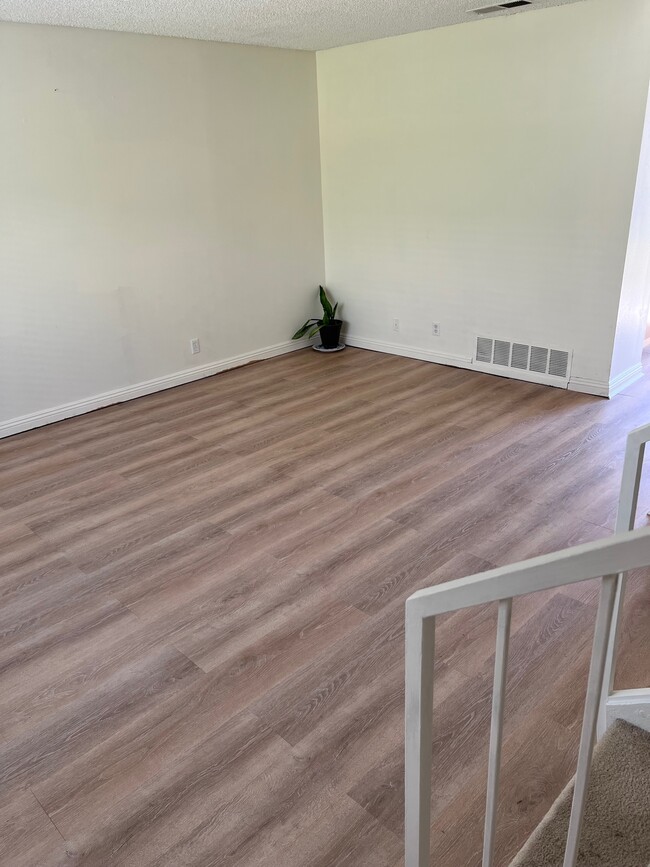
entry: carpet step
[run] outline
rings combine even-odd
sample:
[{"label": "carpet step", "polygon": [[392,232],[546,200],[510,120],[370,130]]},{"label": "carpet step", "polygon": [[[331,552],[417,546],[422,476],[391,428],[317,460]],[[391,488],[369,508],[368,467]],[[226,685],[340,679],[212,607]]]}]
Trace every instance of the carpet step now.
[{"label": "carpet step", "polygon": [[[619,719],[608,730],[595,749],[577,867],[650,867],[650,733]],[[562,867],[574,786],[572,781],[562,793],[510,867]]]}]

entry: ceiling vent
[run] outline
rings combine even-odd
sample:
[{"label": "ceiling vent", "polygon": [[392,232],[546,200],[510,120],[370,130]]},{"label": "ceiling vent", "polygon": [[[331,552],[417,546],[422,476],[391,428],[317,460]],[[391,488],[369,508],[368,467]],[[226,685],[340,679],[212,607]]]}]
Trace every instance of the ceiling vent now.
[{"label": "ceiling vent", "polygon": [[569,351],[477,336],[475,361],[479,364],[502,368],[510,368],[518,371],[539,374],[559,379],[568,380],[571,355]]},{"label": "ceiling vent", "polygon": [[469,14],[484,15],[491,14],[526,7],[532,5],[533,0],[510,0],[510,2],[487,6],[469,10]]}]

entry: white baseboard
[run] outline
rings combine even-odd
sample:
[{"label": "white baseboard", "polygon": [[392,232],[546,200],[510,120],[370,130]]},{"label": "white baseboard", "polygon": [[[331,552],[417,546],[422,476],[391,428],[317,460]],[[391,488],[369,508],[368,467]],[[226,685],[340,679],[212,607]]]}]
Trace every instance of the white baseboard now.
[{"label": "white baseboard", "polygon": [[346,344],[355,347],[406,357],[452,366],[467,368],[473,368],[472,359],[443,353],[438,353],[423,349],[346,334],[345,339]]},{"label": "white baseboard", "polygon": [[[113,404],[122,402],[213,375],[217,373],[255,361],[280,355],[307,347],[312,342],[304,339],[299,341],[287,341],[215,362],[182,370],[178,372],[11,419],[0,423],[0,439],[8,436],[95,410]],[[510,369],[502,374],[493,368],[474,363],[472,358],[443,353],[347,334],[345,340],[350,346],[467,369],[558,387],[567,387],[566,382],[528,372],[520,374]],[[641,378],[644,371],[639,363],[608,383],[580,378],[572,378],[567,385],[570,390],[607,397],[613,396]]]},{"label": "white baseboard", "polygon": [[497,365],[475,362],[471,367],[477,371],[503,377],[567,390],[568,382],[567,378],[556,377],[546,374],[542,374],[531,371],[520,371],[511,367],[501,368]]},{"label": "white baseboard", "polygon": [[602,381],[579,377],[572,377],[569,382],[568,387],[569,390],[592,395],[606,397],[610,397],[609,384],[607,381]]},{"label": "white baseboard", "polygon": [[574,391],[611,398],[618,394],[626,388],[636,382],[644,376],[644,371],[640,362],[608,381],[602,381],[576,377],[571,378],[568,388]]},{"label": "white baseboard", "polygon": [[0,423],[0,438],[8,436],[95,410],[112,404],[119,403],[169,388],[201,379],[232,368],[241,366],[250,362],[276,356],[304,348],[311,345],[311,341],[305,339],[294,341],[287,341],[258,350],[231,357],[223,360],[185,369],[178,372],[61,405],[11,419]]},{"label": "white baseboard", "polygon": [[622,391],[642,378],[644,374],[643,368],[641,363],[637,363],[609,381],[609,396],[612,397]]},{"label": "white baseboard", "polygon": [[496,366],[477,363],[470,357],[459,356],[431,351],[352,335],[346,335],[345,340],[348,345],[360,348],[423,360],[444,365],[458,367],[492,375],[566,389],[568,380],[528,371],[520,371],[510,368],[502,370]]}]

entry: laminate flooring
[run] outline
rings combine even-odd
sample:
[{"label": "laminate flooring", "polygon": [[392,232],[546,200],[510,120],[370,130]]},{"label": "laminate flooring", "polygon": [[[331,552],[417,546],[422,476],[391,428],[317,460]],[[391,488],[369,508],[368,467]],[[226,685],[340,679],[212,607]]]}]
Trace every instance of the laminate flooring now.
[{"label": "laminate flooring", "polygon": [[[134,867],[398,867],[403,864],[403,604],[419,588],[607,535],[614,525],[626,433],[650,419],[650,377],[611,400],[350,348],[329,357],[305,349],[0,441],[0,864],[12,867],[127,865]],[[592,582],[517,599],[514,603],[496,863],[507,864],[574,772],[598,588]],[[431,855],[444,867],[474,867],[480,860],[496,607],[487,605],[443,617],[437,635]],[[650,684],[650,585],[645,574],[634,574],[626,603],[617,687]],[[650,506],[650,486],[642,486],[639,523]]]}]

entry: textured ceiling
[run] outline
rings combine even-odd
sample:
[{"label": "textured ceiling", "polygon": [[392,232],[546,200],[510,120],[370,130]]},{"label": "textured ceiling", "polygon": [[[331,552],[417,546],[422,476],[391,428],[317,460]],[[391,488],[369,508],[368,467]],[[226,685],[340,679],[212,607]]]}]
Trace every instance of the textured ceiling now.
[{"label": "textured ceiling", "polygon": [[[70,26],[194,38],[208,40],[311,50],[321,49],[475,20],[479,17],[468,13],[470,9],[491,4],[489,0],[0,0],[0,20]],[[535,0],[523,13],[519,10],[498,12],[497,15],[534,14],[535,9],[566,4],[577,0]]]}]

